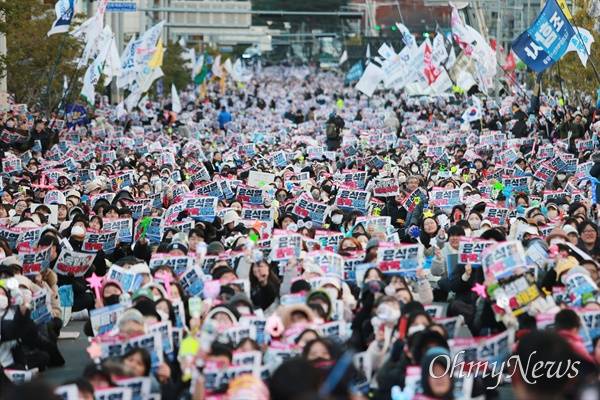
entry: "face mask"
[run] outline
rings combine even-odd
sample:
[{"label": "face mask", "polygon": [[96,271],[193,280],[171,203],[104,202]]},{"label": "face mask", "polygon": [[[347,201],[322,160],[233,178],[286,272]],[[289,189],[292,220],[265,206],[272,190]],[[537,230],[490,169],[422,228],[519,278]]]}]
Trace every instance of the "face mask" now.
[{"label": "face mask", "polygon": [[114,305],[119,303],[120,297],[119,295],[111,295],[104,298],[104,304],[105,306]]},{"label": "face mask", "polygon": [[385,287],[384,291],[385,295],[390,296],[394,296],[396,292],[396,289],[393,287],[389,285]]},{"label": "face mask", "polygon": [[398,179],[399,183],[405,183],[407,178],[405,177],[407,176],[401,175],[397,177],[399,178]]},{"label": "face mask", "polygon": [[0,298],[0,312],[6,310],[8,307],[8,298],[4,296],[3,296],[1,297]]},{"label": "face mask", "polygon": [[341,224],[343,217],[344,216],[340,214],[336,214],[332,216],[332,222],[337,225]]},{"label": "face mask", "polygon": [[419,332],[425,330],[426,328],[425,326],[421,324],[417,324],[410,327],[407,333],[407,336],[409,336],[417,332]]},{"label": "face mask", "polygon": [[21,289],[21,291],[23,298],[23,302],[25,305],[29,305],[31,303],[32,299],[32,294],[31,290],[27,289]]},{"label": "face mask", "polygon": [[400,318],[401,314],[399,310],[389,305],[384,303],[379,306],[376,313],[377,317],[382,320],[386,322],[396,322]]},{"label": "face mask", "polygon": [[79,225],[77,225],[73,227],[71,231],[71,236],[80,237],[85,235],[85,229]]},{"label": "face mask", "polygon": [[411,168],[411,172],[415,174],[418,173],[419,169],[418,170],[418,166],[412,166]]}]

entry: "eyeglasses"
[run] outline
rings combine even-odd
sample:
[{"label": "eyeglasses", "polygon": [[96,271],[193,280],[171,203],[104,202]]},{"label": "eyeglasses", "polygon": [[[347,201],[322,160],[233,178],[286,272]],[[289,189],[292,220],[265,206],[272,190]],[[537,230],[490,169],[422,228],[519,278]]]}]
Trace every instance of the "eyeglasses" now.
[{"label": "eyeglasses", "polygon": [[592,228],[590,229],[586,229],[582,231],[582,234],[589,233],[596,233],[598,232],[594,229]]}]

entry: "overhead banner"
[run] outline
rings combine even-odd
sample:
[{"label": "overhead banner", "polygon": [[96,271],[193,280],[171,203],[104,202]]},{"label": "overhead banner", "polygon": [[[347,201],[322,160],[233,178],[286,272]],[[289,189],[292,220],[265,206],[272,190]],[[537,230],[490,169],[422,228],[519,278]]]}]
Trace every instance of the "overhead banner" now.
[{"label": "overhead banner", "polygon": [[512,49],[527,66],[538,73],[543,71],[558,61],[567,51],[572,37],[576,34],[574,29],[561,9],[556,0],[548,0],[541,12],[530,28],[519,36],[512,44]]}]

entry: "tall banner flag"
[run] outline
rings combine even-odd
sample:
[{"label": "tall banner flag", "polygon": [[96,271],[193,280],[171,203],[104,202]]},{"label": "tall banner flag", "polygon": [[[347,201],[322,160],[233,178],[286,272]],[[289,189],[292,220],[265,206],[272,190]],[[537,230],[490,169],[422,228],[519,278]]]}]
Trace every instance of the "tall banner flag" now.
[{"label": "tall banner flag", "polygon": [[176,88],[174,84],[173,83],[171,88],[172,104],[172,111],[178,114],[181,113],[182,109],[181,103]]},{"label": "tall banner flag", "polygon": [[576,33],[571,39],[568,47],[567,52],[576,51],[579,57],[582,64],[586,66],[588,58],[591,53],[591,46],[594,41],[593,35],[587,30],[579,27],[575,27],[579,34]]},{"label": "tall banner flag", "polygon": [[345,78],[346,83],[357,81],[360,79],[364,71],[363,70],[362,62],[360,61],[359,61],[353,65],[348,71]]},{"label": "tall banner flag", "polygon": [[411,33],[407,27],[401,23],[396,23],[396,27],[397,27],[402,36],[402,40],[405,46],[409,48],[414,48],[418,47],[416,41],[415,37]]},{"label": "tall banner flag", "polygon": [[566,53],[572,38],[576,33],[574,29],[558,4],[556,0],[548,0],[531,27],[520,35],[512,44],[512,49],[526,65],[537,73],[540,73],[555,63]]},{"label": "tall banner flag", "polygon": [[220,59],[221,61],[221,55],[217,55],[213,63],[211,71],[214,76],[221,78],[222,76],[222,69]]},{"label": "tall banner flag", "polygon": [[94,104],[95,88],[103,71],[104,65],[110,50],[111,44],[114,36],[110,30],[110,27],[105,27],[106,34],[109,35],[102,45],[101,51],[87,69],[83,79],[83,85],[81,93],[82,97],[86,100],[88,104],[92,105]]},{"label": "tall banner flag", "polygon": [[74,0],[58,0],[55,6],[56,19],[53,24],[51,29],[48,31],[47,36],[50,36],[54,34],[63,33],[67,32],[71,23],[72,19],[74,15]]}]

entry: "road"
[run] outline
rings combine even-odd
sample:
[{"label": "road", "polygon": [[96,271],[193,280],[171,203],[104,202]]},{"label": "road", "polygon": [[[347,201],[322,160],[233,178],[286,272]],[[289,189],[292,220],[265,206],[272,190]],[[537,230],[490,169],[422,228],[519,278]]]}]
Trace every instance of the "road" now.
[{"label": "road", "polygon": [[79,338],[75,339],[60,339],[58,345],[61,352],[66,361],[64,366],[59,368],[52,368],[42,373],[43,378],[49,382],[56,385],[60,385],[65,382],[81,376],[85,367],[91,362],[86,351],[88,344],[87,337],[83,332],[84,321],[71,321],[63,331],[80,333]]}]

